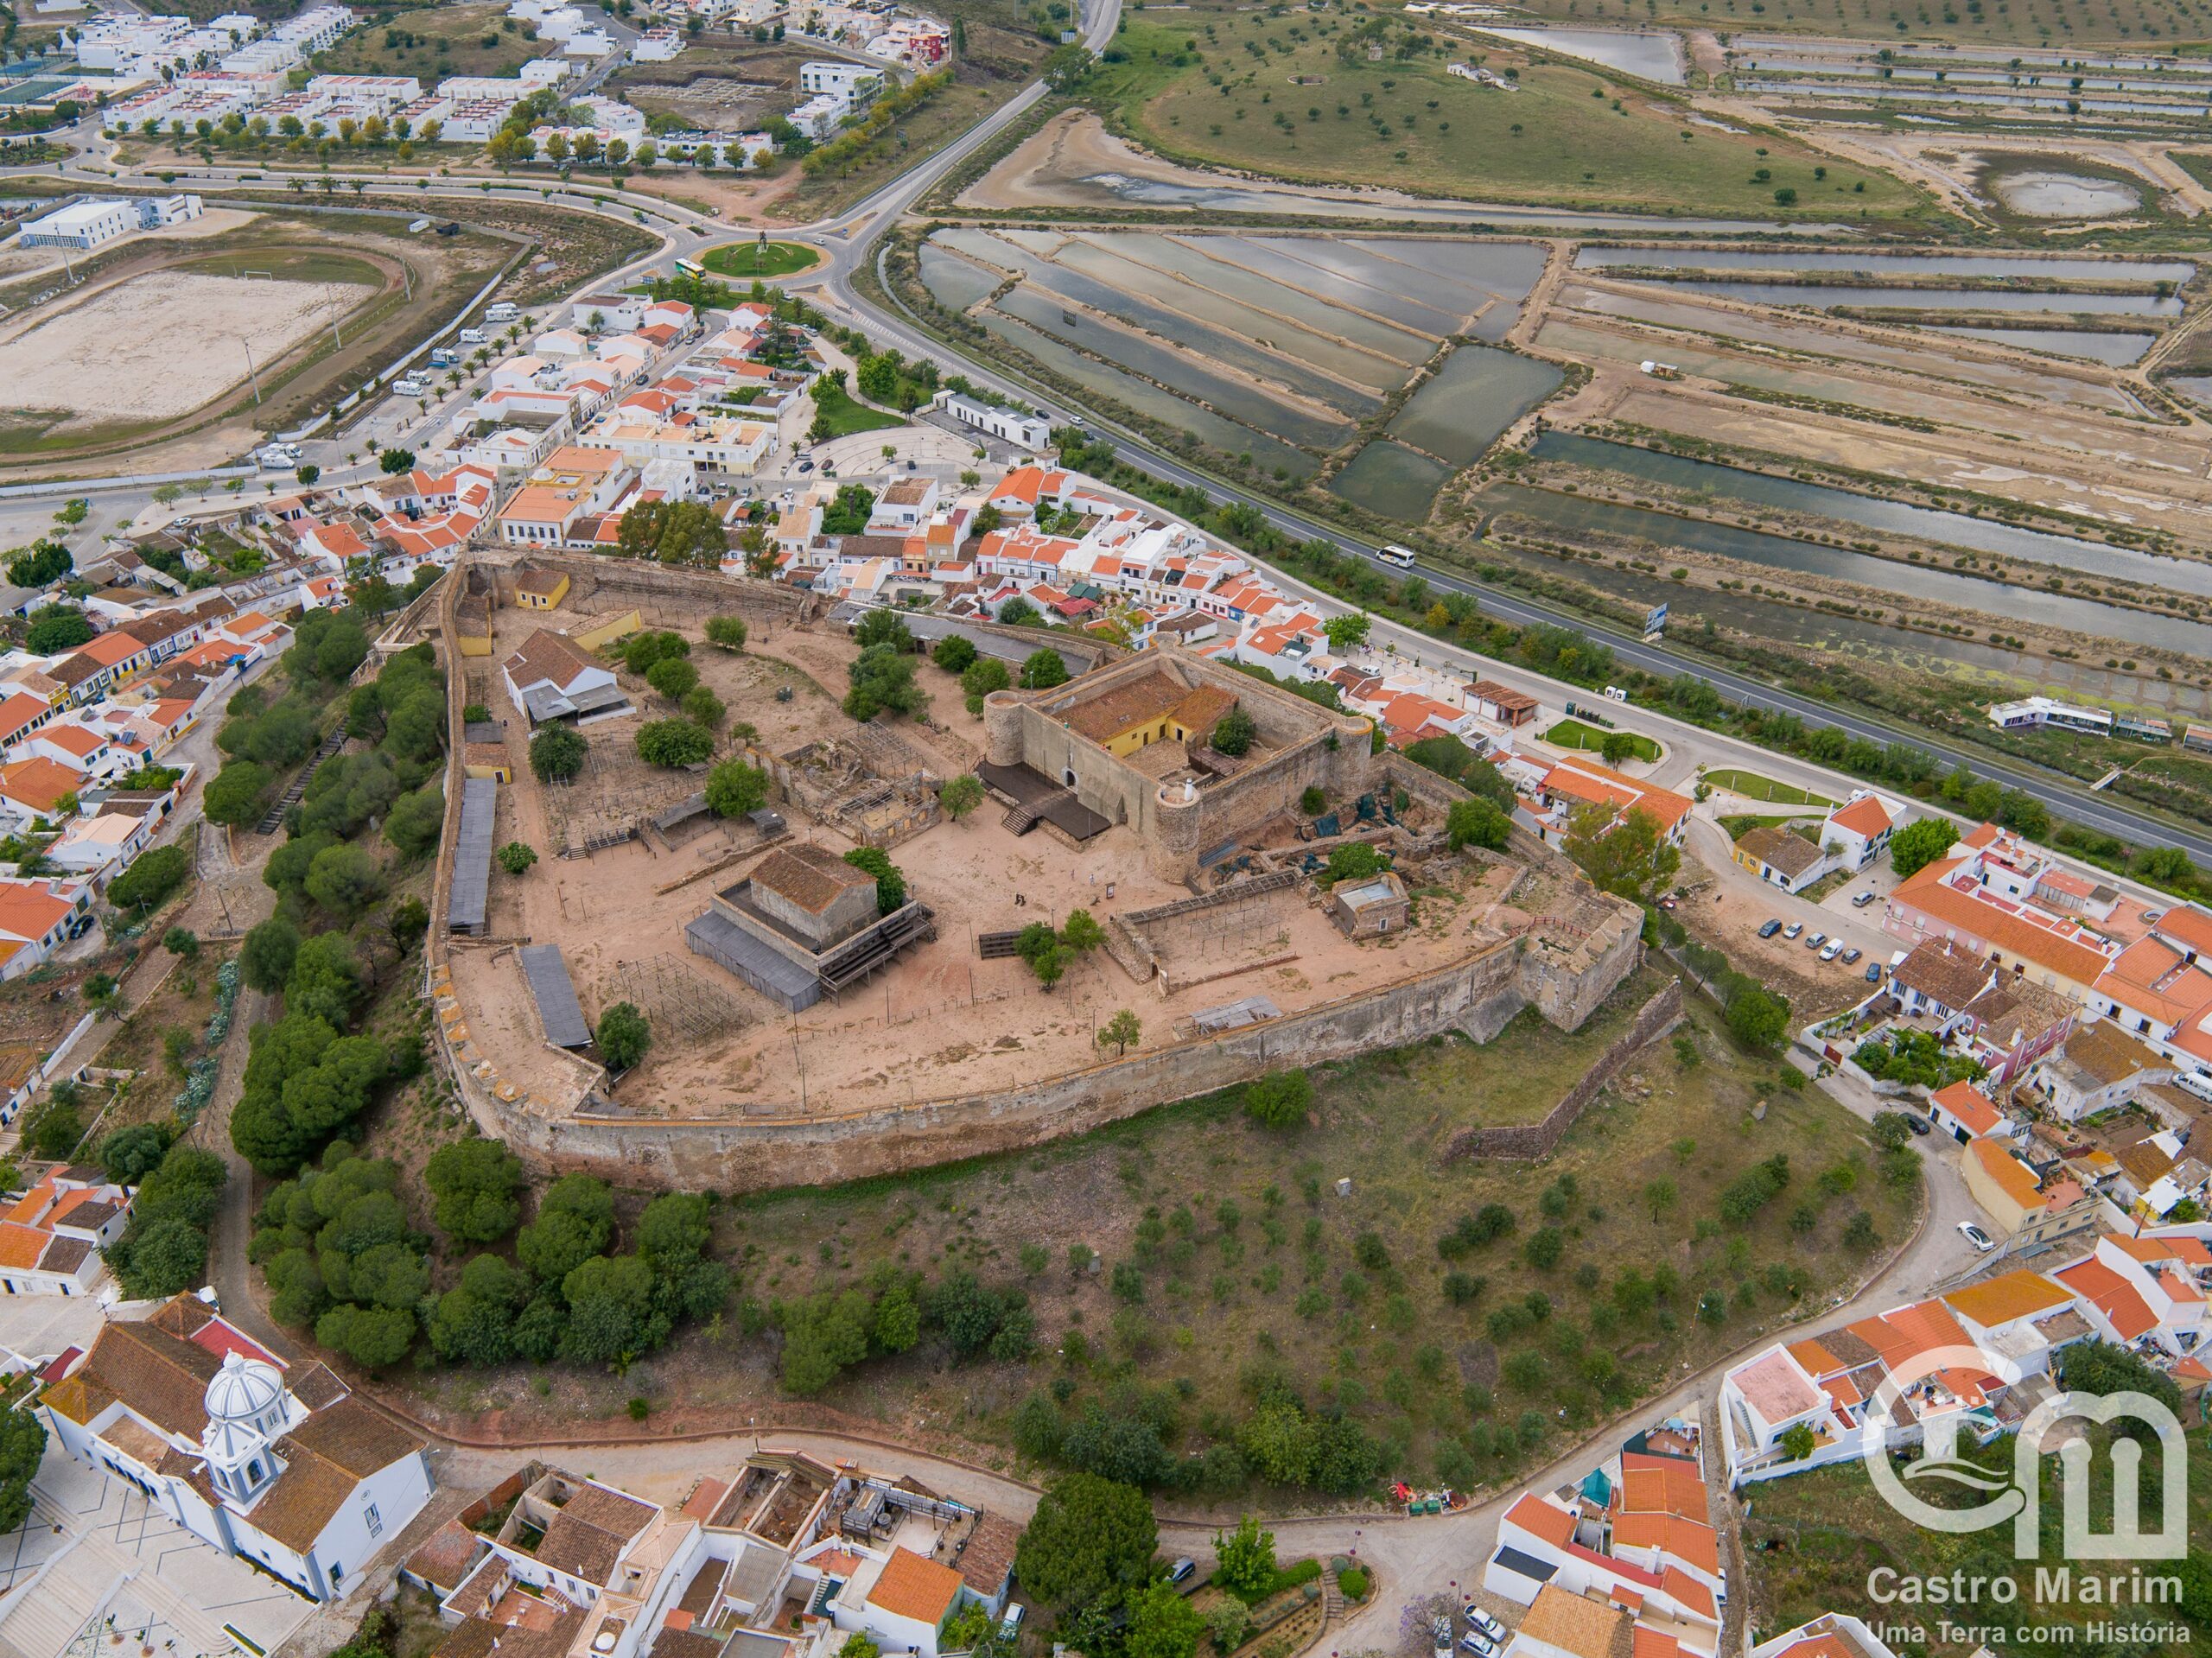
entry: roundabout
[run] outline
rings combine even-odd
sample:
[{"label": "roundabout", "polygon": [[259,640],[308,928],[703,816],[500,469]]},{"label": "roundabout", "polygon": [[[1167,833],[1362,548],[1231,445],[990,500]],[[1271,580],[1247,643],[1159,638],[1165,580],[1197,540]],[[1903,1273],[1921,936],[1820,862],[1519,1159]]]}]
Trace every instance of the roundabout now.
[{"label": "roundabout", "polygon": [[815,249],[792,241],[729,241],[705,250],[697,257],[710,275],[740,281],[768,280],[810,271],[823,263],[823,256]]}]

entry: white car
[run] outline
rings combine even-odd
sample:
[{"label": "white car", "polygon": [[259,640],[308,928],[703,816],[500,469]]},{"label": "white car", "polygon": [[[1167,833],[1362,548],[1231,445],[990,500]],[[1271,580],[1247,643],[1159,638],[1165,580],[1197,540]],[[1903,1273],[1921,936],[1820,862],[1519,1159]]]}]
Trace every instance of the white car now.
[{"label": "white car", "polygon": [[1974,1222],[1961,1222],[1956,1229],[1978,1253],[1988,1253],[1996,1248],[1995,1242]]},{"label": "white car", "polygon": [[1824,962],[1833,962],[1841,951],[1842,946],[1840,940],[1830,939],[1820,950],[1818,959]]},{"label": "white car", "polygon": [[1463,1617],[1467,1623],[1481,1630],[1494,1642],[1502,1642],[1507,1638],[1507,1631],[1500,1622],[1473,1602],[1469,1602],[1463,1608]]},{"label": "white car", "polygon": [[1490,1638],[1480,1630],[1471,1628],[1461,1636],[1460,1646],[1467,1653],[1474,1655],[1474,1658],[1497,1658],[1500,1649]]}]

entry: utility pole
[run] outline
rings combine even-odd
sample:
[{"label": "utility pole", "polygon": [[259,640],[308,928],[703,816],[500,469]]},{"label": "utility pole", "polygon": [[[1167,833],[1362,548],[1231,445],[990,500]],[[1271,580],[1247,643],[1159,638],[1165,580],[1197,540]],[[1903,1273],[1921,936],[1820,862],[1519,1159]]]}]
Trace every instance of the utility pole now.
[{"label": "utility pole", "polygon": [[252,386],[255,402],[257,407],[262,401],[257,382],[257,372],[251,355],[250,343],[243,335],[239,337],[248,361],[250,378]]}]

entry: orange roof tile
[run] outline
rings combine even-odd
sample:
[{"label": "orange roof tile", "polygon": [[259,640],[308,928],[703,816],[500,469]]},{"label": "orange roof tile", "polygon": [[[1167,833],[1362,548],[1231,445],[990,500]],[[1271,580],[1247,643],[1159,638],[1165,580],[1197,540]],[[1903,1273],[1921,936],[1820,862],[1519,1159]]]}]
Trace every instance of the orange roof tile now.
[{"label": "orange roof tile", "polygon": [[1717,1574],[1719,1567],[1716,1536],[1711,1526],[1673,1514],[1643,1513],[1619,1515],[1613,1524],[1616,1547],[1658,1548],[1668,1557],[1684,1565]]},{"label": "orange roof tile", "polygon": [[1504,1517],[1528,1533],[1557,1547],[1564,1547],[1572,1540],[1575,1523],[1573,1515],[1529,1492],[1516,1501]]},{"label": "orange roof tile", "polygon": [[1931,1104],[1942,1107],[1975,1134],[1991,1134],[2004,1120],[1992,1101],[1969,1082],[1961,1081],[1947,1086],[1930,1096]]},{"label": "orange roof tile", "polygon": [[1867,794],[1830,813],[1827,820],[1829,823],[1871,839],[1891,827],[1892,820],[1876,796]]},{"label": "orange roof tile", "polygon": [[2040,1207],[2044,1200],[2035,1175],[2005,1147],[1993,1140],[1977,1138],[1966,1147],[1965,1156],[1973,1159],[2010,1199],[2030,1210]]},{"label": "orange roof tile", "polygon": [[894,1547],[867,1595],[868,1604],[881,1611],[931,1625],[940,1623],[958,1597],[963,1581],[957,1570],[901,1547]]},{"label": "orange roof tile", "polygon": [[1942,1299],[1955,1312],[1987,1330],[2072,1302],[2073,1293],[2037,1272],[2020,1269],[1945,1295]]},{"label": "orange roof tile", "polygon": [[2092,1257],[2060,1270],[2053,1275],[2094,1303],[2103,1312],[2123,1342],[2133,1341],[2157,1326],[2158,1320],[2143,1297],[2114,1270]]},{"label": "orange roof tile", "polygon": [[44,756],[37,756],[0,767],[0,793],[39,814],[50,815],[64,797],[76,792],[84,779],[67,767]]}]

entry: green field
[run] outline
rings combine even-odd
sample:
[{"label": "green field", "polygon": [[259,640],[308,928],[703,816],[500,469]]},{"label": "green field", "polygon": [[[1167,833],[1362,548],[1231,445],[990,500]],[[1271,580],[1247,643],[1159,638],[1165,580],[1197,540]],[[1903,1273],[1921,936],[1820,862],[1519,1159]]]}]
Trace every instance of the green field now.
[{"label": "green field", "polygon": [[1702,773],[1700,780],[1717,790],[1723,790],[1751,798],[1773,803],[1827,809],[1836,804],[1797,787],[1751,772],[1734,768],[1724,768]]},{"label": "green field", "polygon": [[319,71],[332,73],[416,76],[428,85],[451,76],[511,76],[522,63],[554,52],[556,43],[531,39],[495,3],[466,4],[398,11],[382,25],[372,22],[346,35],[316,59]]},{"label": "green field", "polygon": [[1543,734],[1543,740],[1558,746],[1599,753],[1608,735],[1628,739],[1633,757],[1643,761],[1656,761],[1662,752],[1660,746],[1651,738],[1637,733],[1605,731],[1575,719],[1563,719]]},{"label": "green field", "polygon": [[822,441],[861,432],[893,428],[906,423],[899,416],[878,411],[855,400],[843,387],[827,378],[817,378],[812,387],[817,415],[809,432],[810,441]]},{"label": "green field", "polygon": [[[1172,26],[1128,19],[1111,61],[1087,85],[1085,95],[1119,130],[1172,156],[1315,182],[1387,185],[1431,194],[1621,207],[1671,213],[1891,220],[1931,212],[1925,200],[1887,175],[1815,155],[1776,132],[1731,133],[1689,123],[1684,105],[1648,92],[1631,90],[1594,71],[1531,62],[1519,50],[1488,49],[1457,35],[1422,33],[1376,18],[1357,23],[1334,13],[1287,16],[1198,5]],[[1518,75],[1516,92],[1487,88],[1447,73],[1447,63],[1461,59]],[[1382,60],[1370,60],[1353,29],[1381,31]]]},{"label": "green field", "polygon": [[818,252],[800,244],[772,240],[762,247],[755,241],[725,243],[705,251],[698,259],[711,273],[740,281],[774,278],[812,269],[822,258]]},{"label": "green field", "polygon": [[1717,821],[1732,841],[1739,841],[1751,829],[1763,827],[1780,827],[1802,820],[1803,814],[1756,815],[1752,814],[1728,814],[1719,816]]}]

